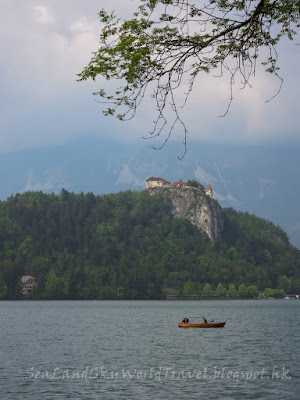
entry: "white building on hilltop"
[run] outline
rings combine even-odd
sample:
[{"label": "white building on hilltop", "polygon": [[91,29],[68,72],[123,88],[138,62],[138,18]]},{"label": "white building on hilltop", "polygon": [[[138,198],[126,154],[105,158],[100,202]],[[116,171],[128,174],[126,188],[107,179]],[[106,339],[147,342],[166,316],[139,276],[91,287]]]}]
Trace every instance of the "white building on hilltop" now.
[{"label": "white building on hilltop", "polygon": [[158,177],[151,177],[146,180],[146,189],[157,187],[166,187],[170,185],[170,182],[162,178]]}]

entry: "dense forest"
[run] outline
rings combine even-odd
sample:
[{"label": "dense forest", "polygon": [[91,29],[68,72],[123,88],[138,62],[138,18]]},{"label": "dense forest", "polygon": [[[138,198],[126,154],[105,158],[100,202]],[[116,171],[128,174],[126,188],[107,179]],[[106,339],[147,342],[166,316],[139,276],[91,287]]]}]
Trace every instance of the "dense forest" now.
[{"label": "dense forest", "polygon": [[128,191],[110,195],[76,194],[63,190],[59,195],[30,192],[15,195],[0,203],[0,299],[20,299],[20,280],[23,275],[30,275],[36,278],[37,284],[26,298],[39,299],[165,299],[167,294],[189,295],[196,294],[206,297],[254,297],[263,292],[268,296],[281,296],[285,293],[300,293],[300,251],[290,244],[286,234],[272,223],[246,213],[237,212],[232,209],[223,209],[224,227],[222,238],[212,243],[206,235],[184,218],[173,218],[170,211],[172,204],[170,199],[151,196],[147,191],[135,192]]}]

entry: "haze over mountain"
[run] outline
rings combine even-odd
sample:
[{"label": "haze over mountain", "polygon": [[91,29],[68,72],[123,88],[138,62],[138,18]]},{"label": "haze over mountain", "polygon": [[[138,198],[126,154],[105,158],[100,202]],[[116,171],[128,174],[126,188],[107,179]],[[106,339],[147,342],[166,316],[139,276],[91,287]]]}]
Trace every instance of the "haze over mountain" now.
[{"label": "haze over mountain", "polygon": [[221,145],[190,142],[187,155],[180,163],[176,157],[182,154],[183,147],[181,143],[170,142],[166,147],[158,151],[151,149],[151,144],[139,141],[135,144],[122,143],[108,139],[84,138],[61,146],[30,149],[0,154],[0,199],[4,200],[10,195],[27,191],[60,192],[63,187],[69,191],[99,194],[117,192],[124,190],[144,190],[145,180],[151,176],[160,176],[170,181],[192,179],[196,179],[204,185],[211,184],[221,206],[249,212],[278,224],[286,231],[292,243],[300,249],[300,219],[298,201],[300,190],[299,174],[300,168],[298,160],[299,146],[259,145]]},{"label": "haze over mountain", "polygon": [[102,116],[102,106],[93,100],[92,92],[110,87],[112,80],[99,79],[95,82],[76,82],[77,75],[89,61],[92,53],[98,48],[101,29],[98,14],[102,6],[124,18],[131,18],[141,1],[112,0],[106,4],[94,0],[34,1],[7,0],[1,3],[0,25],[1,33],[0,73],[1,87],[0,114],[0,200],[12,194],[29,190],[39,190],[58,193],[63,188],[76,192],[110,193],[128,189],[139,190],[144,189],[146,177],[161,176],[171,181],[195,178],[205,185],[211,184],[222,206],[230,206],[253,213],[272,221],[286,230],[292,242],[300,248],[300,218],[297,203],[299,192],[299,134],[300,114],[298,108],[300,55],[296,41],[284,40],[278,47],[279,74],[284,80],[279,95],[274,97],[282,82],[266,72],[258,59],[255,77],[243,91],[237,83],[231,108],[226,118],[219,118],[227,108],[230,95],[229,79],[217,79],[206,73],[195,85],[189,101],[182,113],[188,132],[188,152],[182,163],[176,158],[183,153],[182,137],[182,130],[179,125],[175,127],[171,140],[162,151],[151,150],[152,142],[140,139],[151,130],[154,116],[151,98],[146,96],[139,112],[133,120],[125,123]]}]

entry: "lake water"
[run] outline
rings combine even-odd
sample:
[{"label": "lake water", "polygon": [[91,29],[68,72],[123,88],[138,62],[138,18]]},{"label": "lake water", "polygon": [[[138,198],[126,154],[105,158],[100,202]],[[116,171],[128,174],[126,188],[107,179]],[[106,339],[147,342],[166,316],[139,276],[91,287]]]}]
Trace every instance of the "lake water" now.
[{"label": "lake water", "polygon": [[[22,301],[0,302],[0,400],[91,399],[254,399],[299,399],[300,385],[299,365],[300,355],[300,301],[296,300],[264,301]],[[177,323],[187,316],[192,321],[198,322],[203,314],[208,320],[227,321],[224,329],[179,329]]]}]

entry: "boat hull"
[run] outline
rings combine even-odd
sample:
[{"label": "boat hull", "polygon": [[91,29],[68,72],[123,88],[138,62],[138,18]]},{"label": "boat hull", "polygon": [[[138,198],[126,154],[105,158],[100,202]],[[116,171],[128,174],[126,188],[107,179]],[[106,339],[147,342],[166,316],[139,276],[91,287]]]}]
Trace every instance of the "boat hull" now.
[{"label": "boat hull", "polygon": [[180,322],[179,324],[178,322],[178,326],[182,328],[223,328],[227,322],[206,323],[208,324],[196,324],[184,323]]}]

